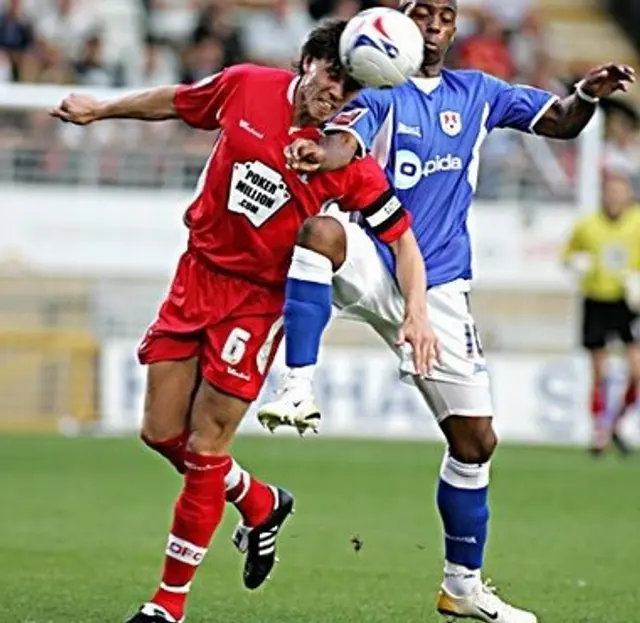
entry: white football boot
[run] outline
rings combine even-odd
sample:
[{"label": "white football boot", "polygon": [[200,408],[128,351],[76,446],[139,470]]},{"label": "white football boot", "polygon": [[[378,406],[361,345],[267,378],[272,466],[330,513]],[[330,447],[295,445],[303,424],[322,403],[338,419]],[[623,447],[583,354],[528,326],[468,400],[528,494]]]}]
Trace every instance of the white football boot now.
[{"label": "white football boot", "polygon": [[461,618],[468,618],[489,623],[537,623],[538,619],[533,613],[519,609],[506,603],[498,597],[493,587],[488,582],[484,584],[479,583],[476,589],[469,595],[462,597],[455,597],[441,587],[437,602],[437,609],[439,613],[447,617],[447,621],[453,622]]},{"label": "white football boot", "polygon": [[320,412],[315,403],[311,382],[306,379],[301,379],[287,376],[278,392],[275,400],[261,406],[257,412],[257,418],[262,425],[273,433],[278,427],[283,426],[295,427],[301,436],[306,432],[310,430],[317,434],[321,418]]}]

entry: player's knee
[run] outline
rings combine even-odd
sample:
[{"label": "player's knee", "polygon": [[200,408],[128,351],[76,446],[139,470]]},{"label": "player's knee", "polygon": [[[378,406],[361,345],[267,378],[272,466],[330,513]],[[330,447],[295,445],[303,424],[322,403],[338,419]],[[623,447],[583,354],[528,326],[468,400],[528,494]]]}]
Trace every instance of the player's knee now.
[{"label": "player's knee", "polygon": [[161,417],[159,417],[155,414],[146,410],[140,432],[140,438],[145,444],[151,447],[164,443],[181,435],[184,431],[184,427],[177,427]]},{"label": "player's knee", "polygon": [[299,230],[297,244],[302,247],[316,252],[330,259],[335,270],[341,266],[345,259],[346,253],[346,235],[343,227],[336,219],[326,216],[315,216],[307,219]]},{"label": "player's knee", "polygon": [[191,431],[187,446],[190,451],[201,453],[214,454],[227,452],[248,405],[245,401],[222,393],[204,381],[198,390],[196,397],[192,414]]},{"label": "player's knee", "polygon": [[497,446],[498,442],[494,429],[489,418],[475,419],[467,418],[469,425],[463,429],[449,439],[450,453],[455,459],[463,463],[470,464],[483,464],[490,461]]}]

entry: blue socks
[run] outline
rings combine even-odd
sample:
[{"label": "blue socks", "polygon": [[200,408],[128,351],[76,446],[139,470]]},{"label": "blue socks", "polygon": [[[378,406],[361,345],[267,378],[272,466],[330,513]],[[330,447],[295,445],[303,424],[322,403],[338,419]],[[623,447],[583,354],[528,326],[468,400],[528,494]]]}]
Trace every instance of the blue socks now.
[{"label": "blue socks", "polygon": [[[488,493],[490,464],[464,464],[454,459],[447,453],[443,461],[437,495],[437,502],[443,525],[445,536],[445,587],[454,594],[460,595],[468,592],[466,585],[470,586],[479,581],[486,541],[489,516]],[[453,585],[453,590],[447,587],[448,583]]]},{"label": "blue socks", "polygon": [[333,273],[331,261],[327,257],[303,247],[295,246],[286,284],[286,298],[284,308],[285,345],[286,365],[290,368],[299,368],[316,365],[323,332],[331,316],[332,300],[332,279]]}]

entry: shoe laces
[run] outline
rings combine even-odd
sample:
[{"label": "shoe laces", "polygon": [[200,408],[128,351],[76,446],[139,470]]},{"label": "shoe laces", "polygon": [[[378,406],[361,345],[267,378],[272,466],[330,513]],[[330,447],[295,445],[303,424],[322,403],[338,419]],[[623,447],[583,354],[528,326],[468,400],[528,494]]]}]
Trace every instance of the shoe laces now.
[{"label": "shoe laces", "polygon": [[491,608],[494,608],[504,614],[510,613],[515,610],[514,607],[502,600],[497,593],[497,587],[493,584],[491,579],[488,579],[479,586],[479,591],[486,602]]},{"label": "shoe laces", "polygon": [[482,599],[489,605],[496,608],[504,608],[506,604],[503,602],[497,594],[497,587],[492,583],[491,579],[488,579],[479,586],[478,591]]}]

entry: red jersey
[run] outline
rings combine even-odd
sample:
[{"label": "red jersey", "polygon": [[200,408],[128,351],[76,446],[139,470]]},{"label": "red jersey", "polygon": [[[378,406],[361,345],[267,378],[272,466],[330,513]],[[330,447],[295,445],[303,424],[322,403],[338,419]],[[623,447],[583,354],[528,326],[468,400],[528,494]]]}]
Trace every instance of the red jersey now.
[{"label": "red jersey", "polygon": [[365,220],[384,242],[394,241],[410,226],[409,216],[392,193],[383,172],[370,157],[358,160],[339,170],[308,175],[297,173],[286,166],[284,150],[294,139],[301,137],[319,139],[322,133],[316,128],[291,128],[294,97],[299,79],[292,72],[244,64],[232,67],[195,84],[178,88],[175,99],[176,112],[187,124],[200,129],[220,131],[208,161],[197,185],[196,195],[185,216],[185,221],[190,230],[189,245],[206,263],[225,272],[265,285],[281,286],[285,280],[299,228],[308,217],[318,214],[324,206],[336,201],[344,211],[363,211]]}]

